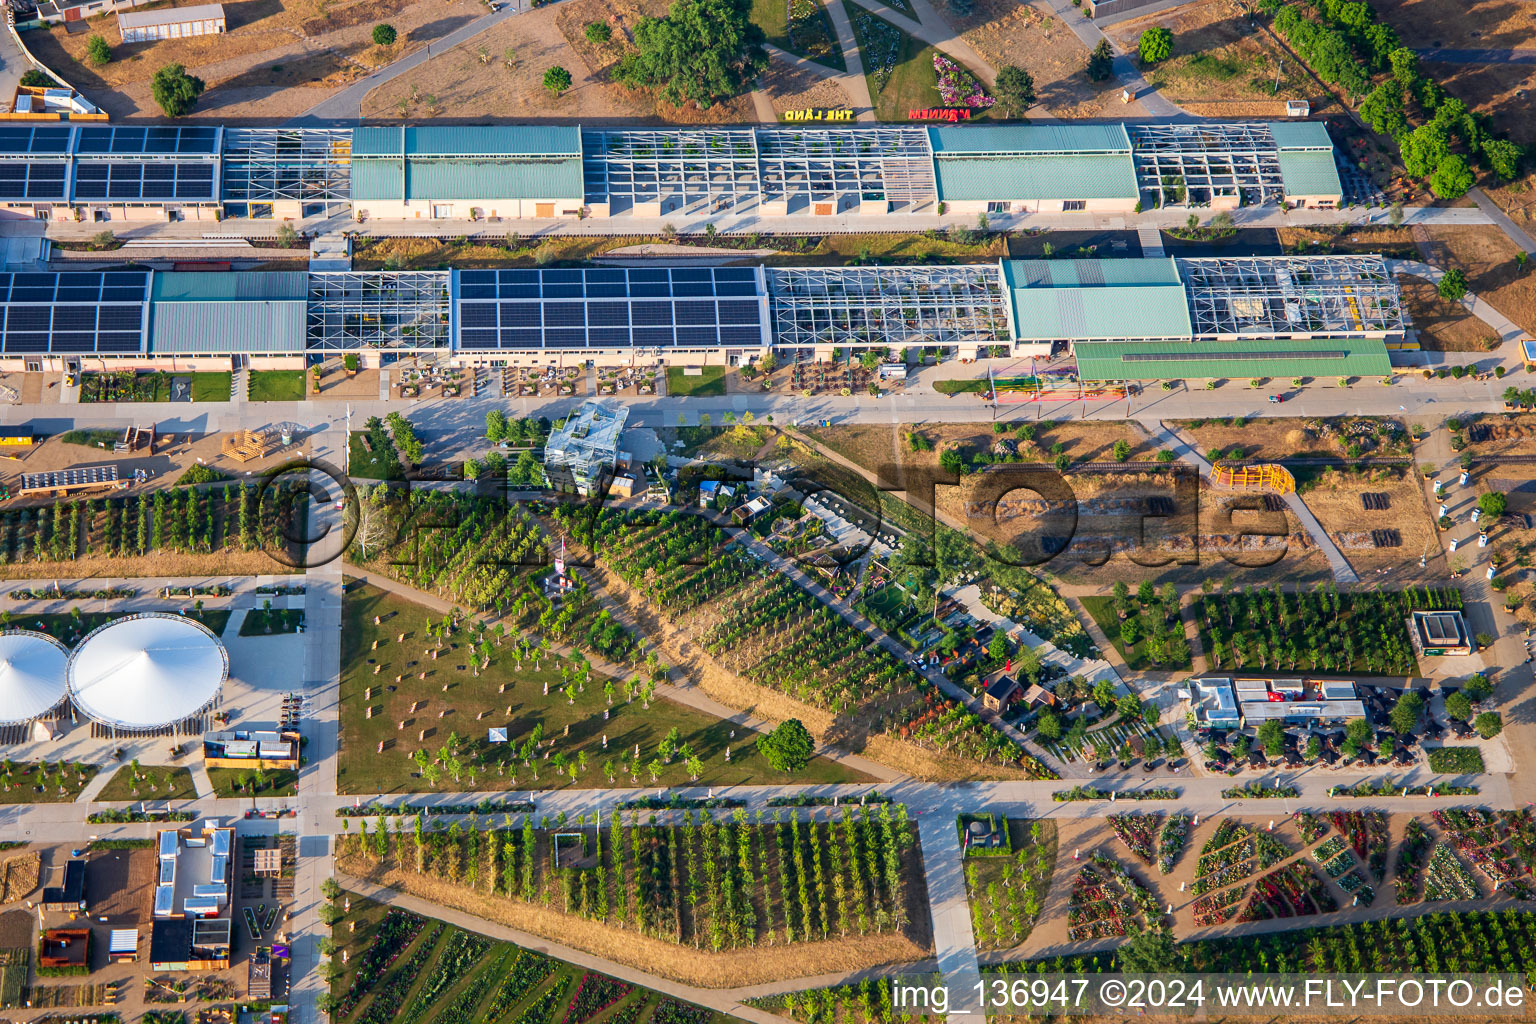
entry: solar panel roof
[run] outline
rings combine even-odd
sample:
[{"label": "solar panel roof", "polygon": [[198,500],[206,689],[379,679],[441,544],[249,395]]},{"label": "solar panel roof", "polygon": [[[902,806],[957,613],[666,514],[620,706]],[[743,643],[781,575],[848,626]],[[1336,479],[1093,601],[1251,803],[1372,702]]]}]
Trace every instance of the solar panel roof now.
[{"label": "solar panel roof", "polygon": [[39,156],[51,154],[64,154],[68,152],[71,128],[65,125],[0,125],[0,156]]},{"label": "solar panel roof", "polygon": [[217,155],[219,146],[219,129],[211,126],[175,126],[137,127],[92,125],[81,127],[76,151],[81,154],[118,155],[160,155],[164,156]]},{"label": "solar panel roof", "polygon": [[0,274],[0,351],[9,354],[135,353],[141,351],[149,274],[135,271],[32,273]]}]

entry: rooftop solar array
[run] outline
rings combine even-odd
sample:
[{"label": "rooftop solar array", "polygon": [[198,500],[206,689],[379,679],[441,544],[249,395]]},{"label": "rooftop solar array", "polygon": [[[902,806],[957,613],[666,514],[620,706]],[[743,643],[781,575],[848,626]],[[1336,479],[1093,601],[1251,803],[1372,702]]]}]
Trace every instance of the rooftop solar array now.
[{"label": "rooftop solar array", "polygon": [[459,277],[460,348],[468,350],[566,348],[711,348],[723,345],[759,346],[762,342],[762,314],[755,271],[749,268],[602,268],[586,270],[545,270],[461,271]]},{"label": "rooftop solar array", "polygon": [[17,156],[34,157],[52,154],[65,155],[68,151],[72,128],[67,125],[50,124],[46,125],[10,125],[0,126],[0,157],[13,157]]},{"label": "rooftop solar array", "polygon": [[75,198],[81,201],[136,201],[145,200],[210,201],[216,198],[214,183],[214,165],[210,162],[157,162],[102,160],[79,161],[76,169]]},{"label": "rooftop solar array", "polygon": [[7,354],[124,354],[142,351],[150,274],[136,271],[37,273],[0,274],[0,352]]},{"label": "rooftop solar array", "polygon": [[220,127],[137,127],[94,125],[81,128],[75,152],[83,155],[188,156],[217,156],[220,148]]},{"label": "rooftop solar array", "polygon": [[34,161],[0,160],[0,200],[11,201],[47,201],[62,202],[67,200],[67,179],[68,163],[64,161]]}]

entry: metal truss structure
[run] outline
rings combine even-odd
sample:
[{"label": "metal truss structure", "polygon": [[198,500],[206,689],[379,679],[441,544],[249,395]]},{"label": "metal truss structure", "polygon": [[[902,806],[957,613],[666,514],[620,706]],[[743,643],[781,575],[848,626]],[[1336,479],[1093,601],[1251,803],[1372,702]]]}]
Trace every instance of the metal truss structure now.
[{"label": "metal truss structure", "polygon": [[321,203],[343,207],[351,201],[351,129],[309,128],[231,128],[226,131],[224,148],[223,199],[229,202],[269,203],[280,200]]},{"label": "metal truss structure", "polygon": [[1127,124],[1138,184],[1143,196],[1151,196],[1157,205],[1205,205],[1220,197],[1239,196],[1243,205],[1277,204],[1285,201],[1277,142],[1268,126],[1260,123],[1194,124]]},{"label": "metal truss structure", "polygon": [[684,208],[705,201],[715,210],[763,202],[801,200],[820,203],[851,196],[915,207],[937,199],[930,141],[925,129],[891,127],[871,129],[813,129],[791,128],[735,129],[588,130],[583,133],[585,191],[589,202],[637,203],[678,201]]},{"label": "metal truss structure", "polygon": [[447,351],[452,337],[451,273],[447,271],[393,272],[341,272],[314,272],[308,275],[306,350],[326,352],[377,349],[408,351]]},{"label": "metal truss structure", "polygon": [[775,346],[787,348],[821,345],[898,347],[920,345],[998,344],[1009,340],[1002,284],[997,266],[972,266],[803,268],[771,268],[766,271]]},{"label": "metal truss structure", "polygon": [[1383,258],[1375,255],[1322,255],[1316,256],[1180,258],[1175,261],[1186,287],[1195,339],[1242,337],[1348,337],[1402,335],[1406,325],[1399,289]]}]

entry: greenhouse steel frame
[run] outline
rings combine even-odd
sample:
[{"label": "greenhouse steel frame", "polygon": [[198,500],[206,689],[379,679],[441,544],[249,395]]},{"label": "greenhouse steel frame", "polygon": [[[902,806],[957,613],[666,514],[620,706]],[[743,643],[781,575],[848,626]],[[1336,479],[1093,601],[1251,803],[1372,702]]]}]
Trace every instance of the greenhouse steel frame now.
[{"label": "greenhouse steel frame", "polygon": [[932,150],[926,128],[886,127],[863,129],[790,128],[750,129],[590,129],[583,132],[584,186],[588,202],[625,201],[639,203],[677,199],[686,207],[702,201],[719,210],[742,204],[804,199],[814,203],[844,196],[887,201],[912,208],[938,199]]},{"label": "greenhouse steel frame", "polygon": [[678,198],[687,206],[705,199],[723,208],[745,200],[756,200],[761,194],[755,133],[750,129],[603,129],[582,131],[584,185],[589,203],[623,199],[638,203]]},{"label": "greenhouse steel frame", "polygon": [[766,273],[775,347],[806,347],[820,345],[897,347],[915,345],[999,344],[1010,341],[1001,276],[995,264],[922,267],[767,268]]},{"label": "greenhouse steel frame", "polygon": [[308,274],[306,349],[324,352],[382,349],[402,351],[448,351],[452,337],[453,296],[451,271],[376,272],[330,271]]},{"label": "greenhouse steel frame", "polygon": [[1384,259],[1378,255],[1320,255],[1316,256],[1181,258],[1175,260],[1186,289],[1195,338],[1316,336],[1331,337],[1401,336],[1406,324],[1400,293]]},{"label": "greenhouse steel frame", "polygon": [[[1278,145],[1270,128],[1264,123],[1202,123],[1198,124],[1127,124],[1139,188],[1144,195],[1152,195],[1157,205],[1204,205],[1221,196],[1240,196],[1243,205],[1283,204],[1284,196]],[[1186,194],[1181,200],[1176,193],[1175,180],[1181,180]]]},{"label": "greenhouse steel frame", "polygon": [[233,202],[270,202],[284,200],[327,204],[327,215],[332,203],[344,208],[351,199],[351,128],[229,128],[225,135],[223,200]]}]

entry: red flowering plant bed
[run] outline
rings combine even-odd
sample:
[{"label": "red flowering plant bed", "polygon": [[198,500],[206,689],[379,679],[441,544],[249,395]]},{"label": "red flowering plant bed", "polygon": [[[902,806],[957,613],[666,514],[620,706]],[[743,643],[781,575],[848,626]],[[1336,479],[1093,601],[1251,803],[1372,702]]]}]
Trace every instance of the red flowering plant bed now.
[{"label": "red flowering plant bed", "polygon": [[1159,909],[1154,896],[1115,859],[1096,852],[1079,872],[1069,897],[1068,914],[1069,939],[1076,941],[1125,936],[1132,928],[1139,930],[1152,923],[1158,916]]},{"label": "red flowering plant bed", "polygon": [[1255,883],[1253,895],[1239,920],[1247,922],[1279,918],[1292,918],[1332,912],[1337,909],[1336,901],[1321,878],[1304,861],[1295,861],[1262,877]]},{"label": "red flowering plant bed", "polygon": [[626,996],[633,989],[630,984],[600,973],[588,972],[582,978],[563,1018],[563,1024],[583,1024]]},{"label": "red flowering plant bed", "polygon": [[1162,814],[1157,812],[1149,814],[1112,814],[1107,818],[1117,836],[1134,855],[1149,866],[1155,863],[1157,854],[1157,837]]},{"label": "red flowering plant bed", "polygon": [[1336,811],[1329,814],[1329,820],[1338,831],[1345,836],[1358,859],[1365,863],[1376,880],[1381,881],[1385,878],[1389,839],[1388,815],[1384,812]]},{"label": "red flowering plant bed", "polygon": [[933,59],[939,94],[944,105],[950,107],[966,107],[974,110],[991,107],[995,101],[984,89],[974,75],[954,60],[935,51]]}]

